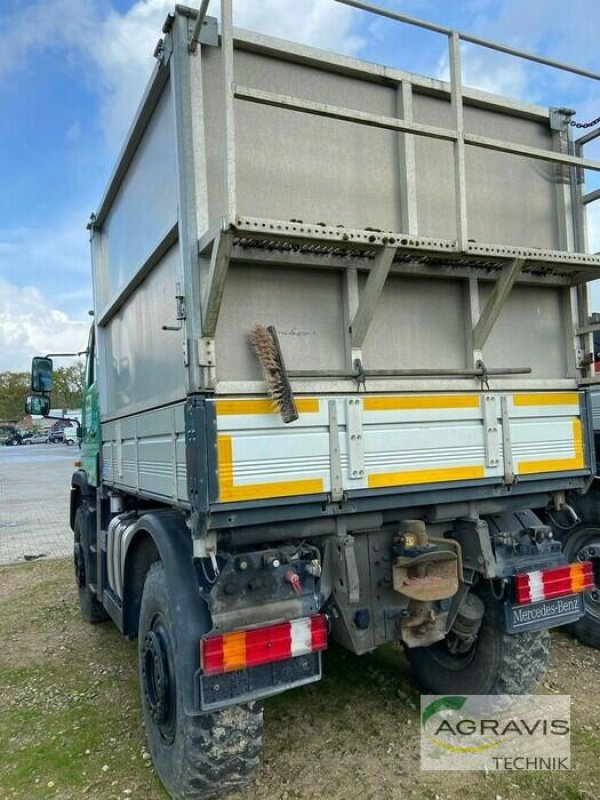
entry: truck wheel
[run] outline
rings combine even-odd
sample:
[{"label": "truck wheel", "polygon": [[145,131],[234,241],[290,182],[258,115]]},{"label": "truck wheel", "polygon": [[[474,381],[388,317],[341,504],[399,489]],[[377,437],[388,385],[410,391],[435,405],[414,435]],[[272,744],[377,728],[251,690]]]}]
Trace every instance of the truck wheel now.
[{"label": "truck wheel", "polygon": [[183,671],[173,621],[174,612],[162,563],[152,564],[145,580],[141,603],[138,646],[141,695],[145,728],[154,765],[162,782],[173,798],[209,800],[243,787],[248,783],[259,762],[263,719],[262,707],[256,703],[231,707],[218,712],[190,716],[184,709],[182,695]]},{"label": "truck wheel", "polygon": [[569,561],[588,560],[592,562],[595,580],[595,589],[583,594],[584,606],[584,615],[581,619],[566,627],[584,644],[600,650],[600,527],[586,526],[573,532],[566,541],[564,551]]},{"label": "truck wheel", "polygon": [[533,692],[545,673],[548,665],[550,650],[550,635],[547,631],[513,634],[507,633],[502,605],[486,595],[483,599],[486,607],[477,639],[466,653],[452,653],[448,646],[448,638],[429,647],[406,649],[407,657],[421,684],[434,694],[526,694]]},{"label": "truck wheel", "polygon": [[90,544],[88,532],[86,526],[90,525],[90,512],[80,504],[76,511],[73,528],[74,532],[74,563],[75,575],[78,589],[80,609],[84,618],[93,625],[108,620],[107,612],[90,589],[89,582],[89,576],[93,573],[90,568],[90,558],[94,556],[90,551]]}]

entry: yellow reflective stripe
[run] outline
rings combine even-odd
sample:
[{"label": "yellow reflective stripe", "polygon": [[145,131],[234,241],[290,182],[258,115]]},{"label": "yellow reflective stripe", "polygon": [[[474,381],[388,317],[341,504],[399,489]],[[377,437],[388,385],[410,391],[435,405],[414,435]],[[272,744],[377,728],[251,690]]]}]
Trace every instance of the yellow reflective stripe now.
[{"label": "yellow reflective stripe", "polygon": [[217,442],[219,465],[219,498],[221,502],[227,502],[253,500],[307,494],[315,494],[324,492],[323,479],[308,479],[234,486],[233,447],[232,436],[219,435]]},{"label": "yellow reflective stripe", "polygon": [[427,395],[423,396],[400,396],[368,397],[364,399],[364,411],[414,410],[423,409],[436,409],[479,408],[480,401],[476,395],[446,395],[442,396]]},{"label": "yellow reflective stripe", "polygon": [[381,488],[387,486],[422,484],[450,481],[477,479],[485,477],[485,471],[483,466],[472,465],[474,466],[457,467],[388,473],[378,473],[369,475],[368,482],[369,488]]},{"label": "yellow reflective stripe", "polygon": [[513,397],[514,406],[530,406],[575,405],[579,405],[579,395],[573,392],[567,393],[545,393],[515,394]]},{"label": "yellow reflective stripe", "polygon": [[518,474],[530,474],[547,472],[568,471],[582,469],[585,467],[584,458],[584,452],[581,419],[576,419],[572,421],[574,453],[574,457],[565,459],[556,459],[519,462]]},{"label": "yellow reflective stripe", "polygon": [[[216,409],[217,415],[275,415],[279,413],[276,407],[270,399],[236,399],[234,400],[220,400],[216,401]],[[294,400],[299,413],[318,413],[320,409],[320,404],[318,399],[314,398],[301,398]]]}]

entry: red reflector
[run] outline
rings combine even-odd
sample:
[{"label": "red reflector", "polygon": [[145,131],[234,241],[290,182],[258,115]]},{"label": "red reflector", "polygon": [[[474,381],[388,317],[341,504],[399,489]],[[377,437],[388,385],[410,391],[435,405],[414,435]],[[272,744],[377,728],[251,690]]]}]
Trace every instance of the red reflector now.
[{"label": "red reflector", "polygon": [[209,675],[216,674],[223,672],[224,667],[223,636],[213,636],[201,640],[201,661],[204,672]]},{"label": "red reflector", "polygon": [[201,666],[204,674],[210,676],[279,661],[306,654],[323,650],[327,647],[327,617],[321,614],[287,622],[213,636],[204,637],[200,643]]},{"label": "red reflector", "polygon": [[327,645],[328,630],[327,629],[327,620],[324,614],[311,617],[311,646],[313,651],[317,651],[326,649]]},{"label": "red reflector", "polygon": [[291,647],[290,626],[288,623],[246,631],[246,659],[245,668],[271,662],[283,660],[291,657]]},{"label": "red reflector", "polygon": [[529,575],[527,574],[519,574],[515,576],[515,598],[518,605],[529,603],[531,602],[531,594],[529,586]]}]

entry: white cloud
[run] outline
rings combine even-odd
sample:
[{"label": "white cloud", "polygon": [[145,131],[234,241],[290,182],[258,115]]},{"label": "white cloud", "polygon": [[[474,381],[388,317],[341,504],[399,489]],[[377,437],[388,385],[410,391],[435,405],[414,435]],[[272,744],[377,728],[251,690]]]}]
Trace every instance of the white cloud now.
[{"label": "white cloud", "polygon": [[[121,13],[98,0],[36,0],[18,11],[13,17],[5,20],[2,27],[5,33],[0,33],[0,81],[12,71],[24,66],[32,49],[59,52],[71,62],[74,69],[84,70],[84,79],[98,93],[100,101],[99,121],[110,149],[115,153],[123,141],[154,65],[153,53],[167,14],[173,10],[174,0],[137,0],[127,12]],[[294,0],[234,0],[234,25],[346,53],[356,53],[365,42],[351,31],[355,12],[348,7],[325,0],[309,0],[299,3]],[[221,4],[212,0],[208,14],[217,15]],[[200,5],[198,0],[190,5]]]},{"label": "white cloud", "polygon": [[[101,121],[109,143],[113,145],[122,141],[141,97],[154,63],[152,55],[167,14],[173,10],[173,0],[138,0],[126,14],[113,11],[107,16],[96,36],[86,43],[99,75],[102,99]],[[302,4],[292,0],[264,0],[258,4],[253,0],[234,0],[234,22],[236,26],[347,53],[356,53],[364,41],[350,32],[355,13],[348,7],[333,3],[329,0],[306,0]],[[213,1],[207,10],[210,15],[220,16],[220,3]]]},{"label": "white cloud", "polygon": [[269,34],[275,36],[350,55],[356,54],[365,44],[365,39],[351,32],[356,17],[355,12],[349,7],[334,3],[329,0],[306,0],[300,3],[289,0],[263,0],[259,4],[253,0],[237,0],[234,4],[234,25]]},{"label": "white cloud", "polygon": [[[522,62],[508,57],[501,54],[470,45],[463,45],[461,49],[461,66],[463,85],[490,93],[513,98],[527,99],[531,102],[536,102],[531,85],[531,76]],[[448,55],[446,54],[440,59],[435,74],[439,79],[449,81],[449,68]]]},{"label": "white cloud", "polygon": [[89,282],[90,271],[89,244],[87,232],[85,228],[86,212],[82,209],[61,219],[55,216],[49,219],[42,225],[35,227],[24,226],[14,229],[0,229],[0,275],[16,283],[17,270],[20,276],[24,268],[30,276],[41,276],[37,283],[44,288],[49,287],[66,286],[73,282]]},{"label": "white cloud", "polygon": [[19,288],[0,277],[0,371],[27,371],[32,356],[50,352],[71,352],[85,349],[87,338],[88,322],[70,319],[64,312],[52,307],[36,287],[28,286]]},{"label": "white cloud", "polygon": [[52,219],[46,228],[34,229],[24,227],[13,230],[0,230],[0,371],[8,369],[27,370],[32,355],[53,351],[78,350],[84,345],[88,323],[86,314],[91,305],[91,273],[89,263],[89,246],[84,225],[85,219],[83,213],[62,220]]},{"label": "white cloud", "polygon": [[21,6],[14,13],[3,18],[0,36],[0,80],[4,79],[12,72],[26,65],[28,56],[33,50],[40,51],[60,52],[64,50],[65,45],[78,47],[77,41],[88,39],[92,35],[99,20],[99,7],[96,0],[54,0],[48,1],[38,0]]}]

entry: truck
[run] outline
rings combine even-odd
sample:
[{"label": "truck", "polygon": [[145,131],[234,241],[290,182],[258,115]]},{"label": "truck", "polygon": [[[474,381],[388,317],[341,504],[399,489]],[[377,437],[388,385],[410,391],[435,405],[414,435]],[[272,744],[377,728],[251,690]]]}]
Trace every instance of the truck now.
[{"label": "truck", "polygon": [[[403,647],[420,686],[432,693],[516,694],[533,692],[549,664],[550,628],[585,620],[584,598],[596,591],[598,559],[590,551],[571,559],[563,547],[580,521],[573,506],[594,485],[595,463],[588,388],[592,383],[587,282],[600,276],[600,256],[587,253],[585,236],[585,171],[600,169],[583,151],[590,134],[574,139],[573,110],[508,99],[466,87],[461,76],[461,42],[495,49],[597,80],[599,75],[353,0],[346,4],[435,31],[448,42],[449,81],[438,80],[233,27],[231,0],[221,0],[220,21],[179,4],[165,21],[152,76],[97,212],[89,219],[94,300],[82,405],[81,465],[72,475],[70,505],[76,582],[82,614],[91,624],[111,619],[126,637],[137,640],[141,702],[150,752],[160,780],[173,798],[213,798],[248,783],[259,761],[265,700],[278,693],[318,681],[330,641],[361,655],[391,641]],[[52,372],[51,358],[34,358],[28,408],[47,414]]]}]

